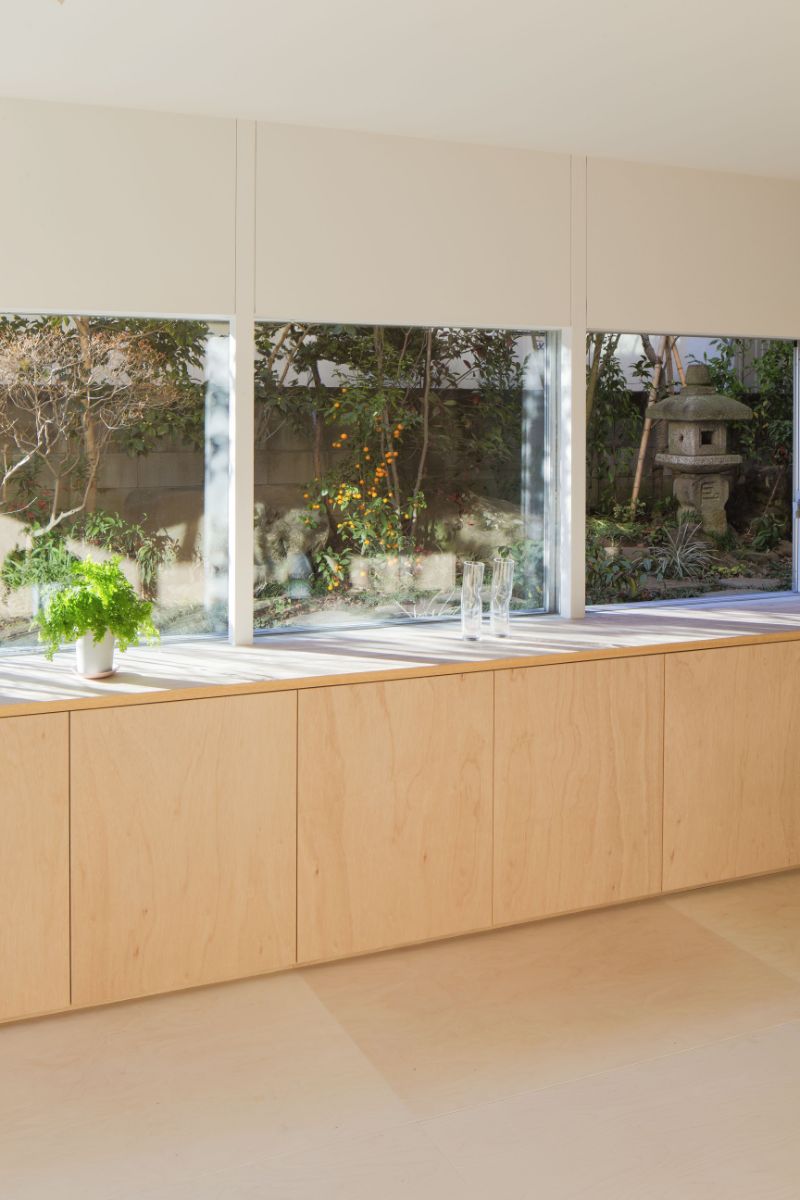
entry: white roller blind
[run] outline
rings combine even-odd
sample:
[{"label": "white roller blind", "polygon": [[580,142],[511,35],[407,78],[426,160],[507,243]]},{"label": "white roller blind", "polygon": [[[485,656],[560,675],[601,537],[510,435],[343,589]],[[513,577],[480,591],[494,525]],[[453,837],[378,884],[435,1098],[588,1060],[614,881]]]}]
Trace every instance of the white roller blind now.
[{"label": "white roller blind", "polygon": [[4,101],[0,102],[0,162],[3,166],[0,193],[0,310],[29,310],[222,315],[232,311],[234,303],[235,121],[52,104]]},{"label": "white roller blind", "polygon": [[588,325],[596,329],[795,337],[800,333],[800,183],[759,177],[590,159],[588,165],[587,228],[588,248],[587,263]]},{"label": "white roller blind", "polygon": [[430,141],[260,124],[257,145],[257,188],[256,311],[264,318],[300,317],[319,321],[333,321],[533,327],[568,325],[570,309],[570,157]]}]

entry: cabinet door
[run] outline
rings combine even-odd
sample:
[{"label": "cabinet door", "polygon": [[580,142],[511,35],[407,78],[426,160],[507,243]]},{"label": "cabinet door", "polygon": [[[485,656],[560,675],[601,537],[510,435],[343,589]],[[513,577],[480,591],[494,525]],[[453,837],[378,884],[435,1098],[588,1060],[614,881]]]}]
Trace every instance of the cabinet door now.
[{"label": "cabinet door", "polygon": [[657,893],[661,884],[663,657],[645,656],[502,671],[497,673],[495,728],[495,923],[509,923]]},{"label": "cabinet door", "polygon": [[68,1008],[70,1001],[69,949],[69,840],[68,715],[56,714],[0,719],[0,1021]]},{"label": "cabinet door", "polygon": [[800,643],[788,642],[686,652],[666,656],[664,883],[666,891],[800,865]]},{"label": "cabinet door", "polygon": [[493,684],[491,675],[480,673],[437,678],[327,687],[299,693],[298,826],[298,956],[301,961],[325,959],[472,930],[491,924],[491,745]]},{"label": "cabinet door", "polygon": [[72,885],[73,1003],[93,1004],[265,972],[292,964],[295,956],[295,841],[296,693],[151,704],[79,713],[72,716]]}]

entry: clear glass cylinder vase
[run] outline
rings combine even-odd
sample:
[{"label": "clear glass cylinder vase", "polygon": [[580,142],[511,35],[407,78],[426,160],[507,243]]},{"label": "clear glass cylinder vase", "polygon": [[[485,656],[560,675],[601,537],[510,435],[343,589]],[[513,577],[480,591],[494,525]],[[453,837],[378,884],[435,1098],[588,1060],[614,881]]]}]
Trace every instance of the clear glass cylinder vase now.
[{"label": "clear glass cylinder vase", "polygon": [[474,562],[464,561],[463,566],[461,596],[461,625],[462,637],[467,640],[478,640],[481,636],[483,605],[483,597],[482,593],[484,573],[484,564],[480,562]]},{"label": "clear glass cylinder vase", "polygon": [[493,636],[500,637],[508,637],[510,632],[510,605],[512,596],[515,564],[513,559],[508,558],[502,559],[497,558],[493,560],[490,600],[490,631]]}]

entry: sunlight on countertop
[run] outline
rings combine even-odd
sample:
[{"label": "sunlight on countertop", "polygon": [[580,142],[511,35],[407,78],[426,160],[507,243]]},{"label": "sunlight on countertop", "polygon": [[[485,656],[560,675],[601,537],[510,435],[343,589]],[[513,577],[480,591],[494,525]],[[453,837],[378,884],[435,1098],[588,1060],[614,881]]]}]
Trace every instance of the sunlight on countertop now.
[{"label": "sunlight on countertop", "polygon": [[458,622],[281,634],[263,637],[250,647],[233,647],[223,641],[207,640],[167,642],[155,647],[139,647],[117,656],[117,673],[107,681],[87,681],[74,674],[74,650],[64,650],[49,664],[40,653],[28,651],[0,656],[0,705],[75,701],[272,682],[297,682],[343,675],[348,676],[540,656],[661,645],[735,637],[800,632],[800,594],[747,600],[630,606],[592,610],[584,620],[569,620],[556,616],[523,617],[512,621],[512,636],[501,640],[486,635],[479,643],[462,641]]}]

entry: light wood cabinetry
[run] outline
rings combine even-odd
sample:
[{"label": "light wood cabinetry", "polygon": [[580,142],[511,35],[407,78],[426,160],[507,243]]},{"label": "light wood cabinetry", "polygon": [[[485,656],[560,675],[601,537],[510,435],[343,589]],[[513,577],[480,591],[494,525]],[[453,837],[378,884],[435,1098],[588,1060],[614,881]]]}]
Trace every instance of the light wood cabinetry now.
[{"label": "light wood cabinetry", "polygon": [[79,712],[71,717],[73,1003],[93,1004],[265,972],[292,964],[295,956],[295,853],[296,693],[291,692]]},{"label": "light wood cabinetry", "polygon": [[136,699],[67,712],[0,717],[0,1021],[153,994],[472,931],[800,865],[800,639],[750,639],[725,646],[637,651],[410,677],[314,684],[288,689],[141,703]]},{"label": "light wood cabinetry", "polygon": [[664,889],[671,890],[800,865],[800,643],[788,642],[678,653],[666,657]]},{"label": "light wood cabinetry", "polygon": [[491,778],[493,679],[488,673],[333,687],[299,693],[298,825],[298,960],[327,959],[461,932],[491,925],[492,782]]},{"label": "light wood cabinetry", "polygon": [[69,932],[69,862],[68,715],[62,714],[3,719],[0,723],[0,984],[0,1021],[66,1008],[70,1001]]},{"label": "light wood cabinetry", "polygon": [[661,885],[661,791],[663,704],[663,657],[651,656],[499,671],[496,675],[494,909],[495,923],[508,923],[604,904],[658,892]]}]

